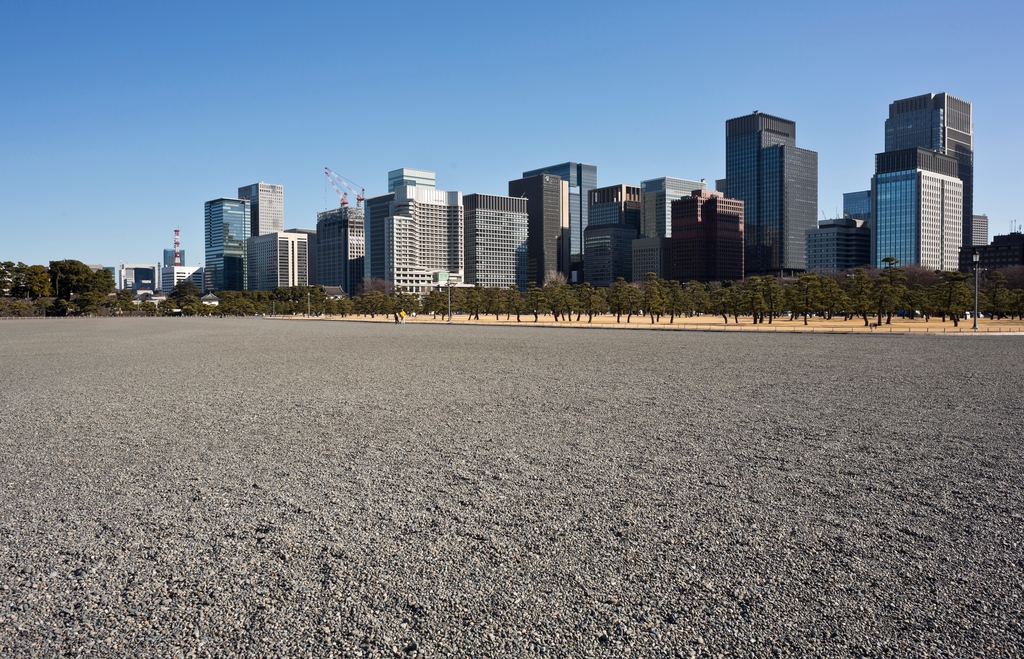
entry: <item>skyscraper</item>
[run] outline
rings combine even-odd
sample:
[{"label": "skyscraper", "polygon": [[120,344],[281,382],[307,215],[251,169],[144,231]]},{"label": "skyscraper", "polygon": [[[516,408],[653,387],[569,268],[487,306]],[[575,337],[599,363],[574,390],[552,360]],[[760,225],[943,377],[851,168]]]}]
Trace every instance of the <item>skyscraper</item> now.
[{"label": "skyscraper", "polygon": [[596,286],[608,286],[620,276],[628,281],[632,278],[632,242],[638,237],[642,211],[642,196],[640,186],[616,185],[591,190],[588,195],[589,224],[584,231],[584,242],[586,258],[584,274],[586,281]]},{"label": "skyscraper", "polygon": [[205,202],[204,213],[206,262],[205,269],[208,290],[245,290],[247,285],[246,255],[245,240],[251,235],[249,200],[241,199],[221,198]]},{"label": "skyscraper", "polygon": [[929,94],[894,101],[889,107],[889,117],[885,122],[885,151],[889,152],[921,147],[955,158],[958,163],[958,177],[963,182],[962,245],[972,245],[974,240],[973,223],[973,138],[972,104],[946,93]]},{"label": "skyscraper", "polygon": [[869,189],[865,191],[852,192],[843,194],[843,217],[858,220],[862,220],[866,221],[870,220],[871,208],[871,194]]},{"label": "skyscraper", "polygon": [[390,214],[384,221],[384,280],[413,293],[423,293],[435,284],[437,273],[447,272],[456,280],[464,278],[464,218],[461,192],[439,190],[421,185],[405,185],[395,189]]},{"label": "skyscraper", "polygon": [[272,291],[279,287],[308,286],[308,248],[307,235],[303,233],[277,232],[248,238],[246,242],[248,290]]},{"label": "skyscraper", "polygon": [[705,283],[716,281],[742,280],[744,269],[744,206],[742,201],[725,198],[721,192],[695,189],[690,195],[672,202],[672,229],[670,258],[671,262],[670,278],[685,283],[693,280]]},{"label": "skyscraper", "polygon": [[974,214],[972,220],[973,239],[971,245],[976,246],[988,245],[989,221],[988,216],[984,214]]},{"label": "skyscraper", "polygon": [[394,191],[366,199],[364,203],[364,236],[365,246],[364,279],[385,279],[385,226],[387,218],[391,215],[391,205],[395,198]]},{"label": "skyscraper", "polygon": [[508,287],[514,285],[522,290],[527,286],[528,263],[528,227],[527,200],[523,198],[481,194],[470,194],[463,197],[465,217],[465,256],[466,282],[486,287]]},{"label": "skyscraper", "polygon": [[388,191],[393,192],[399,187],[408,185],[432,188],[436,188],[436,177],[435,172],[426,170],[421,170],[409,168],[400,168],[389,172],[388,177]]},{"label": "skyscraper", "polygon": [[523,179],[546,173],[559,177],[568,183],[568,200],[569,222],[568,248],[569,260],[564,272],[570,282],[581,282],[583,278],[584,258],[583,232],[588,225],[588,192],[597,187],[597,166],[572,162],[566,162],[560,164],[524,172]]},{"label": "skyscraper", "polygon": [[318,235],[316,229],[300,228],[287,229],[285,233],[300,234],[306,235],[307,249],[307,285],[314,286],[320,283],[318,280],[317,265]]},{"label": "skyscraper", "polygon": [[363,283],[365,250],[364,233],[364,208],[344,205],[339,208],[317,213],[317,283],[332,286],[339,286],[350,296],[356,295]]},{"label": "skyscraper", "polygon": [[962,223],[963,184],[957,175],[958,159],[924,148],[916,147],[876,154],[876,173],[872,180],[873,215],[871,261],[876,267],[885,267],[884,258],[895,257],[904,265],[917,264],[936,270],[956,270],[963,238]]},{"label": "skyscraper", "polygon": [[284,226],[283,213],[283,186],[261,182],[238,188],[238,198],[249,200],[251,217],[250,226],[252,236],[256,236],[283,231]]},{"label": "skyscraper", "polygon": [[509,182],[509,197],[526,197],[528,221],[528,249],[527,281],[542,286],[552,280],[557,273],[562,272],[568,279],[568,269],[570,261],[569,248],[569,185],[567,181],[554,174],[538,174]]},{"label": "skyscraper", "polygon": [[698,181],[668,177],[662,177],[641,182],[643,208],[640,232],[643,237],[671,237],[672,226],[671,213],[671,205],[674,200],[689,196],[695,190],[707,190],[707,185],[705,180]]},{"label": "skyscraper", "polygon": [[744,201],[745,275],[758,275],[800,272],[806,269],[806,230],[816,229],[818,153],[796,147],[796,127],[793,121],[755,111],[749,115],[728,120],[726,124],[726,197]]}]

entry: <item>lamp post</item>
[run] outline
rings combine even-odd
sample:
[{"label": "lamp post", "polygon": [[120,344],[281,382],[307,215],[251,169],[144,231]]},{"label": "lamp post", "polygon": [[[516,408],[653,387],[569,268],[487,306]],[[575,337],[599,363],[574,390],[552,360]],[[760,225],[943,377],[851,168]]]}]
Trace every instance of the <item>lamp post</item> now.
[{"label": "lamp post", "polygon": [[976,248],[973,252],[972,257],[974,265],[974,298],[973,321],[973,330],[978,330],[978,311],[979,277],[979,266],[980,254]]},{"label": "lamp post", "polygon": [[311,292],[307,291],[307,318],[311,317],[310,310],[310,293]]},{"label": "lamp post", "polygon": [[448,314],[447,323],[452,323],[451,296],[452,292],[452,282],[450,278],[448,281]]}]

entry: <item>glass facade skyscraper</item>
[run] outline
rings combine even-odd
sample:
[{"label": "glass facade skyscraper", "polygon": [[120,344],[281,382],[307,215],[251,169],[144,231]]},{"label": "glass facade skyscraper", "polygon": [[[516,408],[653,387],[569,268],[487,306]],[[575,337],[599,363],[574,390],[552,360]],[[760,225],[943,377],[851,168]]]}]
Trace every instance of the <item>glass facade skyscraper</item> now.
[{"label": "glass facade skyscraper", "polygon": [[388,192],[394,192],[398,187],[405,186],[418,186],[432,188],[436,188],[436,177],[435,172],[426,170],[421,170],[409,168],[401,168],[399,169],[390,171],[388,175]]},{"label": "glass facade skyscraper", "polygon": [[929,94],[894,101],[889,107],[889,116],[885,123],[885,152],[891,152],[914,148],[924,148],[955,158],[958,164],[958,178],[963,182],[962,228],[962,245],[972,245],[974,241],[973,220],[973,124],[971,103],[945,93]]},{"label": "glass facade skyscraper", "polygon": [[245,240],[250,236],[251,227],[250,206],[249,200],[222,198],[205,202],[204,214],[207,290],[245,290],[247,285],[246,250]]},{"label": "glass facade skyscraper", "polygon": [[588,197],[588,211],[589,225],[584,231],[584,238],[586,259],[584,272],[586,281],[596,286],[610,286],[619,276],[630,281],[633,273],[632,260],[632,243],[638,237],[642,211],[642,192],[640,186],[618,185],[590,190]]},{"label": "glass facade skyscraper", "polygon": [[[758,112],[726,121],[726,179],[724,183],[726,197],[744,201],[745,274],[749,276],[802,271],[806,269],[806,231],[817,228],[817,153],[796,147],[795,122]],[[720,192],[723,184],[720,180],[716,185]]]},{"label": "glass facade skyscraper", "polygon": [[870,190],[847,193],[843,193],[843,217],[851,219],[869,221],[871,212],[871,195]]},{"label": "glass facade skyscraper", "polygon": [[641,182],[642,198],[642,216],[640,232],[643,237],[671,237],[672,228],[671,223],[671,205],[673,201],[690,196],[694,190],[706,190],[707,186],[704,180],[699,181],[665,177],[645,181]]},{"label": "glass facade skyscraper", "polygon": [[572,162],[566,162],[554,166],[535,169],[523,173],[524,179],[546,173],[560,178],[568,183],[569,191],[569,247],[569,265],[566,275],[570,282],[583,282],[584,254],[583,233],[588,225],[588,201],[589,191],[597,188],[597,166]]},{"label": "glass facade skyscraper", "polygon": [[875,206],[872,231],[871,262],[876,267],[885,267],[885,258],[894,257],[903,265],[917,264],[935,270],[957,270],[962,236],[962,209],[963,185],[957,174],[957,159],[923,148],[911,148],[876,154],[876,173],[872,181],[872,196]]},{"label": "glass facade skyscraper", "polygon": [[357,295],[363,283],[365,251],[364,210],[361,206],[344,205],[339,208],[318,213],[316,234],[317,238],[316,258],[317,266],[317,283],[332,286],[339,286],[350,296]]}]

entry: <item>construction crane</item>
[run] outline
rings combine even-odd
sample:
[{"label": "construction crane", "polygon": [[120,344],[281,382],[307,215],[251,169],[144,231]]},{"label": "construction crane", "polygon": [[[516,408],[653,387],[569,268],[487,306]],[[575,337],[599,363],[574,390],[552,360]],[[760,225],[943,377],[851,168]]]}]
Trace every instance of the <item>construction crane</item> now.
[{"label": "construction crane", "polygon": [[[348,203],[347,196],[347,192],[343,193],[336,184],[339,183],[356,196],[357,206],[361,206],[365,198],[365,188],[350,182],[336,173],[328,167],[325,166],[324,171],[328,181],[329,181],[341,200],[341,205],[345,207]],[[361,188],[359,192],[356,191],[355,187]]]}]

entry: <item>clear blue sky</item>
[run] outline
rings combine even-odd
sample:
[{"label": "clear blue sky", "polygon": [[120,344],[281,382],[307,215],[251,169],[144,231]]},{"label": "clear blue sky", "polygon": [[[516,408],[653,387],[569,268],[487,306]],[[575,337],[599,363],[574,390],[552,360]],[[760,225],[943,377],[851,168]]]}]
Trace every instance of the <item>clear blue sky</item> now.
[{"label": "clear blue sky", "polygon": [[841,204],[841,193],[868,188],[875,153],[883,149],[883,123],[892,99],[944,90],[974,103],[976,164],[975,210],[991,215],[991,233],[1004,233],[1021,212],[1024,63],[1019,41],[1024,11],[1016,2],[584,2],[357,2],[263,3],[36,2],[7,0],[0,28],[0,259],[38,263],[65,258],[105,264],[158,261],[178,226],[191,265],[203,258],[202,202],[237,193],[237,187],[262,180],[285,185],[285,227],[315,227],[315,213],[324,209],[324,165],[365,186],[369,195],[385,192],[387,171],[404,166],[436,170],[441,189],[507,194],[507,182],[525,170],[569,160],[596,164],[601,186],[661,176],[716,179],[724,175],[724,120],[758,110],[794,119],[798,126],[798,145],[819,152],[819,207],[831,216]]}]

